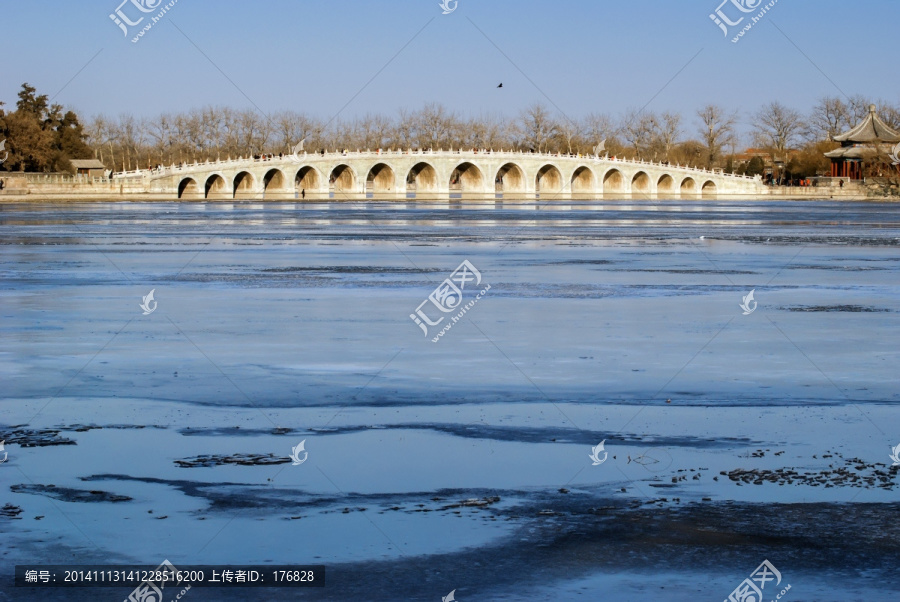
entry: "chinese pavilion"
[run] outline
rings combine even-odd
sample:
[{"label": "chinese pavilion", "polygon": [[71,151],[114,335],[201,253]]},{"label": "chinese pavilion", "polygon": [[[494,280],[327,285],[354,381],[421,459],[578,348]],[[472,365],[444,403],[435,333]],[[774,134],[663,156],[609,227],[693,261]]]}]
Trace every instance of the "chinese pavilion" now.
[{"label": "chinese pavilion", "polygon": [[851,180],[862,179],[864,174],[864,167],[867,159],[871,160],[875,159],[879,153],[879,144],[895,144],[900,143],[900,133],[891,128],[880,119],[876,113],[876,108],[874,104],[869,106],[869,113],[858,125],[844,133],[833,137],[833,140],[841,143],[841,147],[825,154],[831,161],[831,177],[844,178]]}]

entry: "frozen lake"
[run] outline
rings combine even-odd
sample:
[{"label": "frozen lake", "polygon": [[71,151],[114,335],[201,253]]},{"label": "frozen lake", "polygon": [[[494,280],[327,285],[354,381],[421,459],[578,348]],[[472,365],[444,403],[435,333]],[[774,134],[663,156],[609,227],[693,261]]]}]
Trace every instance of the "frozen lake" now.
[{"label": "frozen lake", "polygon": [[[889,600],[899,589],[898,469],[888,455],[900,442],[900,251],[900,204],[841,202],[635,201],[453,202],[447,203],[73,203],[58,205],[0,205],[0,434],[8,459],[0,464],[0,600],[32,599],[36,594],[11,586],[14,564],[185,564],[322,564],[328,568],[326,587],[308,590],[190,590],[189,600],[439,600],[453,589],[458,600],[723,600],[766,558],[792,587],[783,600]],[[46,600],[122,600],[131,589],[58,589],[39,593]]]}]

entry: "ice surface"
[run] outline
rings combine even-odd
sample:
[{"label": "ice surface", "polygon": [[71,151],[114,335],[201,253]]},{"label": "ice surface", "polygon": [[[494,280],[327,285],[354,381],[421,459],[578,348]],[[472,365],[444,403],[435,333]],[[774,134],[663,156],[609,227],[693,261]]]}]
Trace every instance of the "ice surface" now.
[{"label": "ice surface", "polygon": [[[6,438],[0,501],[23,509],[18,519],[0,517],[4,539],[0,597],[20,595],[4,585],[16,562],[263,563],[324,563],[333,569],[333,587],[303,594],[324,599],[361,599],[370,580],[390,572],[393,599],[438,599],[455,587],[468,599],[687,599],[725,597],[767,554],[780,556],[784,575],[835,571],[838,561],[803,556],[805,538],[855,532],[832,547],[850,559],[848,582],[793,583],[792,599],[821,599],[821,591],[868,591],[872,600],[899,587],[886,562],[867,537],[896,543],[897,477],[887,453],[900,442],[897,402],[900,206],[885,204],[814,202],[566,202],[555,203],[339,204],[245,203],[5,205],[0,209],[0,378],[3,384],[0,438]],[[492,288],[438,343],[425,336],[409,316],[465,258]],[[101,491],[132,498],[121,502],[80,502],[25,485]],[[744,483],[722,473],[796,471],[795,483]],[[671,550],[663,540],[684,513],[700,528]],[[817,534],[804,533],[797,511],[828,517],[842,507],[850,520],[816,519]],[[285,463],[254,466],[235,464],[235,454],[272,455]],[[215,467],[181,468],[176,462],[200,456],[217,457]],[[609,457],[594,467],[587,455],[603,439]],[[308,461],[291,466],[290,450],[304,439]],[[159,306],[147,316],[138,305],[152,288]],[[738,306],[752,288],[759,306],[748,316]],[[615,531],[646,523],[646,537]],[[587,548],[610,557],[593,563],[582,558]],[[715,521],[731,512],[734,533]],[[536,572],[528,553],[543,559]]]}]

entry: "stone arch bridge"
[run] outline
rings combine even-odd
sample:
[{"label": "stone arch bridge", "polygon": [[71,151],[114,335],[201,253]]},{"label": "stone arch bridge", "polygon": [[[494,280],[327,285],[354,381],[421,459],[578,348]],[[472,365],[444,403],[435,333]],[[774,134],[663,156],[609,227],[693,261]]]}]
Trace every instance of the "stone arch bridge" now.
[{"label": "stone arch bridge", "polygon": [[454,196],[474,198],[592,198],[714,198],[720,195],[766,195],[767,189],[759,177],[750,177],[669,164],[588,156],[507,151],[428,151],[393,150],[381,151],[307,153],[187,164],[116,174],[117,179],[142,178],[145,191],[185,199],[296,199],[303,191],[306,199],[355,200],[369,198],[402,199],[444,199]]}]

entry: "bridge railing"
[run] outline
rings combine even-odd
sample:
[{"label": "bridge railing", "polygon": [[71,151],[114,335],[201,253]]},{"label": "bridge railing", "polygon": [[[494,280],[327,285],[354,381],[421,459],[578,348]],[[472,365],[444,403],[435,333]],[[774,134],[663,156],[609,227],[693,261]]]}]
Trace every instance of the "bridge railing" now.
[{"label": "bridge railing", "polygon": [[55,173],[44,174],[38,173],[25,173],[24,176],[27,182],[37,184],[88,184],[92,185],[103,184],[109,184],[111,180],[109,178],[100,176],[92,176],[85,174],[75,174],[75,175]]},{"label": "bridge railing", "polygon": [[[344,157],[395,156],[413,155],[422,156],[435,156],[469,154],[479,154],[491,156],[528,157],[552,159],[557,158],[574,158],[589,161],[606,161],[631,165],[645,165],[663,168],[669,168],[722,177],[753,180],[759,177],[724,172],[720,169],[711,170],[666,162],[657,162],[640,159],[628,159],[616,157],[598,157],[594,155],[583,155],[579,153],[536,153],[528,151],[514,150],[472,149],[441,150],[419,149],[379,149],[374,151],[368,150],[321,152],[310,153],[305,151],[296,157],[306,159],[315,157],[328,158]],[[252,163],[279,163],[292,160],[292,154],[269,155],[210,160],[188,164],[182,163],[165,166],[160,165],[151,169],[116,173],[115,178],[173,175],[213,166],[222,167]]]}]

